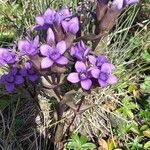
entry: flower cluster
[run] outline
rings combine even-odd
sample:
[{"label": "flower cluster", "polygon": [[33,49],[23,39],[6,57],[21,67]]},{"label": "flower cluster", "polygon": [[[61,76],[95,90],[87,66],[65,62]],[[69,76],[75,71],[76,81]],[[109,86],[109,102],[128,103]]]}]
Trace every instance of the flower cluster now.
[{"label": "flower cluster", "polygon": [[95,57],[91,55],[90,54],[87,58],[86,62],[81,61],[77,61],[75,64],[75,68],[76,72],[70,73],[67,78],[67,80],[73,83],[77,83],[80,82],[82,88],[86,90],[89,90],[92,86],[92,81],[94,84],[95,78],[98,82],[100,87],[105,87],[109,84],[113,84],[117,83],[117,78],[116,76],[112,74],[112,72],[115,68],[114,65],[113,65],[109,63],[108,62],[105,56],[101,55],[97,57]]},{"label": "flower cluster", "polygon": [[[44,13],[40,15],[35,17],[35,24],[32,29],[32,31],[38,34],[34,37],[23,37],[23,39],[19,40],[16,46],[17,50],[14,50],[6,48],[0,48],[0,65],[2,66],[7,65],[9,69],[8,73],[1,76],[0,83],[4,84],[7,91],[11,92],[20,85],[24,85],[35,82],[42,76],[49,76],[52,74],[58,76],[63,76],[62,82],[67,79],[70,83],[80,83],[82,88],[85,90],[89,90],[97,85],[104,87],[110,84],[115,84],[117,81],[117,77],[111,73],[115,69],[114,65],[110,64],[107,59],[104,55],[95,56],[93,50],[86,45],[86,43],[81,40],[77,42],[73,42],[77,37],[80,25],[79,24],[79,17],[73,15],[71,11],[67,8],[63,8],[55,10],[48,8]],[[139,0],[114,0],[111,5],[111,9],[121,9],[125,6],[136,2]],[[109,25],[109,14],[107,14],[105,9],[105,14],[97,11],[97,20],[99,20],[99,14],[102,19],[99,23],[99,27],[103,32],[103,24],[107,29],[107,22]],[[108,0],[98,0],[98,8],[102,7],[108,3]],[[102,18],[101,14],[107,15]],[[68,71],[72,69],[72,72]],[[103,11],[104,9],[99,9],[101,10]],[[106,10],[109,11],[109,9]]]}]

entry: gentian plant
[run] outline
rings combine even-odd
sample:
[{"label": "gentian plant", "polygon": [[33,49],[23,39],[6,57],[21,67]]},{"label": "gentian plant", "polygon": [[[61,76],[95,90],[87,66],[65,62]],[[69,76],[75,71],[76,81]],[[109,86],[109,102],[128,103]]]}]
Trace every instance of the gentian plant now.
[{"label": "gentian plant", "polygon": [[[8,48],[0,48],[0,66],[8,66],[8,73],[6,73],[1,76],[0,83],[4,85],[7,92],[11,93],[17,90],[28,89],[29,86],[34,86],[35,91],[40,85],[41,89],[45,89],[52,90],[55,94],[57,101],[56,109],[59,123],[58,124],[54,131],[55,135],[55,143],[56,145],[66,136],[67,132],[65,132],[63,128],[61,128],[62,132],[60,132],[60,127],[62,127],[61,119],[66,108],[68,101],[73,98],[67,99],[66,96],[70,91],[75,90],[75,94],[80,88],[84,93],[88,93],[96,88],[103,88],[110,85],[117,83],[117,77],[113,74],[113,70],[115,70],[115,66],[109,62],[109,60],[106,55],[99,53],[95,53],[95,50],[100,41],[102,37],[106,36],[115,24],[116,19],[120,14],[123,9],[127,6],[138,2],[138,0],[114,0],[109,3],[109,0],[97,0],[97,6],[95,14],[94,12],[95,20],[95,31],[91,34],[93,38],[85,38],[90,36],[88,35],[81,35],[80,21],[81,21],[80,15],[75,15],[66,7],[56,10],[49,8],[42,14],[35,17],[35,24],[30,31],[36,34],[36,36],[24,37],[18,41],[16,46],[16,50]],[[70,84],[70,85],[65,94],[63,91],[63,86]],[[36,97],[38,93],[34,94],[30,91],[32,98]],[[87,42],[91,40],[92,46],[88,46]],[[46,84],[43,80],[43,77],[47,81]],[[77,110],[79,111],[79,107]]]}]

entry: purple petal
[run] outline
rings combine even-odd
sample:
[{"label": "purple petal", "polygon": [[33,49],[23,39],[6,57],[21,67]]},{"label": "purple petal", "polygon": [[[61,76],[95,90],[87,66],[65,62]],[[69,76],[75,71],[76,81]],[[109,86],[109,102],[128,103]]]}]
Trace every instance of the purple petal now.
[{"label": "purple petal", "polygon": [[114,75],[110,75],[107,81],[107,83],[112,84],[118,83],[116,82],[118,81],[116,76]]},{"label": "purple petal", "polygon": [[24,82],[24,78],[22,76],[18,75],[16,75],[15,78],[15,84],[22,84]]},{"label": "purple petal", "polygon": [[70,73],[67,78],[67,80],[71,82],[72,83],[76,83],[80,81],[78,74],[79,73]]},{"label": "purple petal", "polygon": [[101,70],[102,72],[111,73],[112,69],[112,64],[106,63],[105,63],[101,66]]},{"label": "purple petal", "polygon": [[18,49],[19,49],[21,53],[25,53],[26,51],[30,49],[30,43],[26,40],[20,40],[18,43]]},{"label": "purple petal", "polygon": [[57,43],[56,48],[58,50],[60,54],[63,54],[66,50],[66,45],[65,41],[61,41]]},{"label": "purple petal", "polygon": [[90,55],[88,57],[90,63],[94,66],[96,65],[96,58],[94,56]]},{"label": "purple petal", "polygon": [[52,24],[54,20],[55,11],[49,8],[45,11],[45,12],[43,16],[44,17],[45,23]]},{"label": "purple petal", "polygon": [[32,62],[30,61],[26,61],[24,65],[26,69],[31,69],[32,65]]},{"label": "purple petal", "polygon": [[97,79],[98,78],[100,74],[100,70],[97,68],[93,68],[91,71],[92,78],[93,77]]},{"label": "purple petal", "polygon": [[0,65],[5,65],[6,64],[6,60],[5,62],[4,60],[0,58]]},{"label": "purple petal", "polygon": [[41,16],[37,16],[35,19],[37,24],[41,26],[45,25],[44,24],[44,18]]},{"label": "purple petal", "polygon": [[12,75],[16,75],[18,71],[18,68],[16,67],[12,67],[14,68],[11,68],[9,72],[11,76]]},{"label": "purple petal", "polygon": [[69,22],[69,24],[68,29],[71,34],[75,35],[79,30],[79,21],[77,17],[72,18]]},{"label": "purple petal", "polygon": [[81,85],[83,89],[88,90],[90,89],[92,85],[92,81],[90,79],[86,79],[86,80],[81,81]]},{"label": "purple petal", "polygon": [[70,50],[70,54],[71,56],[75,55],[76,51],[76,50],[75,46],[72,46]]},{"label": "purple petal", "polygon": [[111,7],[113,10],[121,10],[123,8],[123,4],[124,0],[113,0]]},{"label": "purple petal", "polygon": [[38,79],[38,75],[34,74],[35,75],[28,75],[30,81],[34,82],[35,81]]},{"label": "purple petal", "polygon": [[104,81],[100,79],[98,80],[100,87],[106,87],[107,86],[107,82]]},{"label": "purple petal", "polygon": [[33,43],[34,47],[37,48],[39,44],[39,36],[38,35],[34,38]]},{"label": "purple petal", "polygon": [[66,57],[62,56],[60,58],[56,60],[56,62],[57,64],[64,65],[68,64],[68,59]]},{"label": "purple petal", "polygon": [[62,21],[61,24],[65,32],[68,32],[68,22],[66,21]]},{"label": "purple petal", "polygon": [[19,74],[23,76],[26,76],[27,75],[27,71],[26,68],[22,68],[24,69],[20,69]]},{"label": "purple petal", "polygon": [[48,68],[53,65],[53,62],[50,58],[46,57],[42,59],[41,64],[41,68],[44,69]]},{"label": "purple petal", "polygon": [[13,83],[11,84],[6,84],[5,87],[8,92],[13,92],[14,88],[15,88]]},{"label": "purple petal", "polygon": [[124,6],[134,4],[139,2],[139,0],[124,0]]},{"label": "purple petal", "polygon": [[50,27],[47,32],[47,40],[46,38],[47,43],[52,42],[56,41],[55,40],[55,36],[53,31]]},{"label": "purple petal", "polygon": [[77,61],[75,65],[75,68],[77,72],[81,72],[86,70],[86,67],[84,63],[80,61]]},{"label": "purple petal", "polygon": [[44,56],[49,56],[51,53],[53,49],[52,50],[52,46],[51,48],[48,44],[43,44],[45,45],[41,45],[40,50],[41,54]]}]

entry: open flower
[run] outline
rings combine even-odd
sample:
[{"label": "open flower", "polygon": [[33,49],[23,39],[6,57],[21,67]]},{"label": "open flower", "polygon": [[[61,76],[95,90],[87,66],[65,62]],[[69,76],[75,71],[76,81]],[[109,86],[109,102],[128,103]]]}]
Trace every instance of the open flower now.
[{"label": "open flower", "polygon": [[108,62],[107,58],[103,55],[99,55],[98,57],[92,56],[94,55],[89,55],[88,58],[89,62],[91,63],[92,67],[98,67],[98,68],[102,66],[102,64],[107,63]]},{"label": "open flower", "polygon": [[18,48],[20,51],[21,55],[34,56],[38,53],[39,38],[39,36],[36,36],[33,41],[25,40],[20,40],[18,43]]},{"label": "open flower", "polygon": [[113,0],[111,7],[113,10],[120,10],[124,8],[125,6],[137,3],[140,1],[138,0]]},{"label": "open flower", "polygon": [[91,49],[86,47],[83,41],[79,41],[81,42],[78,42],[72,46],[70,51],[70,55],[78,60],[83,61],[86,57],[90,51]]},{"label": "open flower", "polygon": [[62,23],[60,22],[67,18],[71,16],[72,16],[72,15],[68,8],[61,8],[63,9],[59,9],[56,13],[55,16],[54,23],[58,24]]},{"label": "open flower", "polygon": [[79,61],[77,61],[75,65],[76,72],[70,73],[67,78],[67,80],[71,82],[72,83],[76,83],[80,82],[82,88],[86,90],[89,90],[91,88],[92,84],[92,82],[90,78],[91,78],[90,70],[86,68],[86,66],[83,62]]},{"label": "open flower", "polygon": [[73,35],[77,35],[76,34],[79,30],[79,19],[76,17],[73,18],[69,20],[65,20],[61,22],[63,28],[66,33],[69,33]]},{"label": "open flower", "polygon": [[40,29],[48,29],[50,26],[51,25],[53,24],[55,17],[55,13],[57,13],[53,10],[49,8],[44,12],[44,14],[40,16],[38,16],[35,18],[36,24],[36,25],[32,28],[37,30]]},{"label": "open flower", "polygon": [[66,50],[66,45],[65,41],[61,41],[59,42],[58,42],[55,48],[52,47],[47,44],[41,45],[40,50],[41,54],[44,56],[46,56],[42,59],[41,64],[41,68],[44,69],[51,67],[53,64],[64,65],[66,65],[68,63],[68,59],[65,57],[63,55]]},{"label": "open flower", "polygon": [[16,60],[16,59],[15,55],[11,52],[10,53],[10,49],[0,48],[0,65],[11,64],[13,64]]},{"label": "open flower", "polygon": [[19,74],[19,72],[18,68],[11,68],[8,74],[5,74],[1,76],[0,82],[5,85],[5,87],[8,92],[12,92],[15,88],[15,85],[18,85],[23,84],[24,80],[24,77],[23,79],[22,75]]},{"label": "open flower", "polygon": [[27,61],[24,66],[26,66],[24,68],[20,70],[20,74],[25,77],[26,77],[31,81],[33,82],[37,80],[39,77],[36,70],[35,71],[35,67],[34,69],[30,61]]},{"label": "open flower", "polygon": [[124,6],[134,4],[139,2],[141,0],[124,0]]},{"label": "open flower", "polygon": [[107,63],[103,63],[105,64],[102,64],[101,69],[95,68],[91,70],[92,77],[96,78],[97,80],[98,78],[99,85],[102,87],[104,87],[108,85],[109,84],[113,84],[117,83],[117,78],[116,76],[111,74],[112,70],[112,64]]}]

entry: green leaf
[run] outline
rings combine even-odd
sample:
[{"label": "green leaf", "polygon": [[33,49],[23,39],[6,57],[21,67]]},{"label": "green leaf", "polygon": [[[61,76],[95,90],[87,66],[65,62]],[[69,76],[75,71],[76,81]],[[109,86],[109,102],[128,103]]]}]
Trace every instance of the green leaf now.
[{"label": "green leaf", "polygon": [[150,141],[146,142],[144,145],[144,149],[146,149],[150,148]]},{"label": "green leaf", "polygon": [[142,58],[149,63],[150,61],[150,51],[146,50],[147,51],[144,51],[143,55],[142,53]]},{"label": "green leaf", "polygon": [[143,84],[141,84],[141,89],[144,91],[142,92],[150,93],[150,85],[149,87],[150,83],[150,76],[147,76],[147,78],[146,76]]},{"label": "green leaf", "polygon": [[91,150],[97,147],[96,146],[94,143],[87,143],[83,145],[82,144],[82,149],[85,150]]}]

